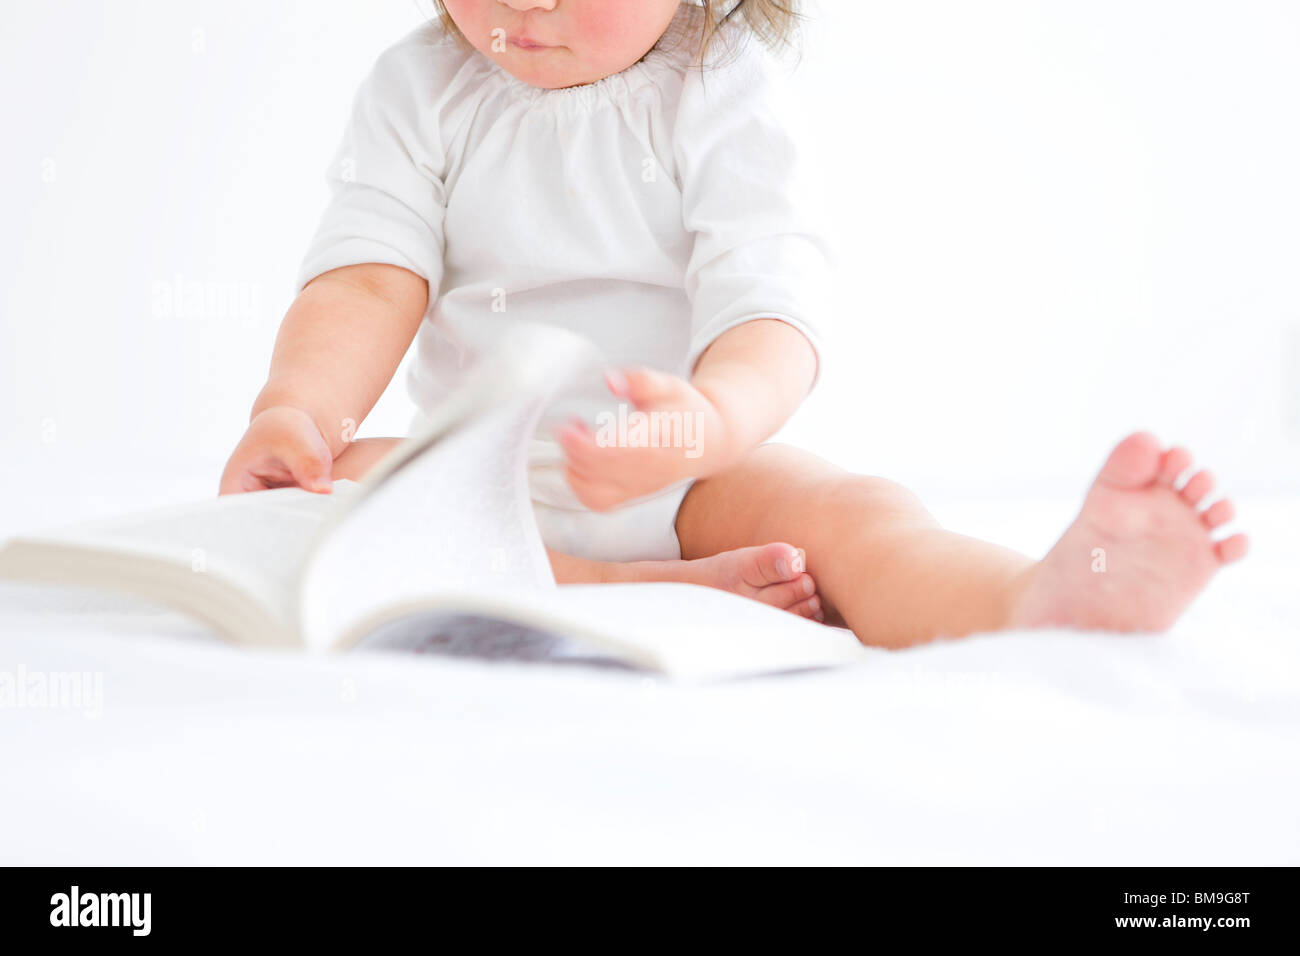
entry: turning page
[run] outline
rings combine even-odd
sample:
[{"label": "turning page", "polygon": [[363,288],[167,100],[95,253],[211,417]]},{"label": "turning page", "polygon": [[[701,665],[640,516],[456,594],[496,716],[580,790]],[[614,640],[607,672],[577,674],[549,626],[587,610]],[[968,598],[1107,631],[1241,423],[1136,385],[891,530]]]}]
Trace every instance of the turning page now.
[{"label": "turning page", "polygon": [[308,562],[301,584],[299,617],[304,645],[319,649],[354,643],[380,621],[444,598],[471,604],[497,596],[555,588],[551,570],[533,515],[528,486],[527,448],[543,411],[554,393],[594,359],[588,342],[570,333],[552,327],[521,325],[512,329],[502,349],[483,362],[471,382],[439,410],[424,433],[413,436],[362,483],[368,492],[327,529]]}]

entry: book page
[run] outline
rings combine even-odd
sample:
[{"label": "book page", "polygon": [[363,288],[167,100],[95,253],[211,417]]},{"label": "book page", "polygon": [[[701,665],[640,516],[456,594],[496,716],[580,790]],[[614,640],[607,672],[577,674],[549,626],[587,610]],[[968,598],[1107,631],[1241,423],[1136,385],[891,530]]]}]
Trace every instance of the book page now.
[{"label": "book page", "polygon": [[865,663],[886,652],[863,647],[848,629],[829,627],[733,593],[696,585],[657,582],[653,583],[582,585],[473,597],[449,595],[391,609],[392,617],[369,630],[363,646],[423,653],[538,662],[643,668],[687,680],[713,680]]},{"label": "book page", "polygon": [[26,539],[68,548],[62,561],[71,584],[78,575],[78,553],[89,551],[120,555],[124,564],[132,556],[161,560],[192,572],[220,577],[247,594],[283,623],[290,624],[296,611],[296,585],[308,553],[323,526],[357,494],[358,483],[344,480],[335,482],[333,494],[320,496],[294,487],[220,497],[41,533]]},{"label": "book page", "polygon": [[[550,623],[550,629],[572,636],[576,643],[594,651],[604,651],[682,679],[707,680],[866,663],[886,651],[864,648],[850,630],[825,625],[730,592],[691,584],[657,582],[607,585],[572,585],[559,588],[549,607],[538,606],[533,621]],[[572,648],[560,647],[559,653],[572,653]]]},{"label": "book page", "polygon": [[559,329],[534,327],[515,329],[497,354],[481,364],[475,379],[449,399],[427,434],[416,436],[367,478],[359,499],[323,536],[304,573],[299,614],[304,644],[318,649],[333,646],[352,629],[383,616],[385,610],[448,594],[470,601],[477,595],[495,595],[552,589],[556,586],[532,511],[527,474],[528,445],[549,399],[592,357],[589,343]]}]

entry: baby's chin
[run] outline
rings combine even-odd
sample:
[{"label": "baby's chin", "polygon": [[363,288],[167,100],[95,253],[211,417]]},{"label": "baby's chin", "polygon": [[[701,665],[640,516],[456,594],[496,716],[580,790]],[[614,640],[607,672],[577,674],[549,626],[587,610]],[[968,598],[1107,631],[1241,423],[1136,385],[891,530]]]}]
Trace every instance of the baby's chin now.
[{"label": "baby's chin", "polygon": [[496,54],[491,57],[501,68],[523,83],[543,89],[552,90],[587,85],[597,82],[605,76],[607,72],[582,63],[566,49],[558,48],[552,50],[529,52],[512,50],[505,54]]}]

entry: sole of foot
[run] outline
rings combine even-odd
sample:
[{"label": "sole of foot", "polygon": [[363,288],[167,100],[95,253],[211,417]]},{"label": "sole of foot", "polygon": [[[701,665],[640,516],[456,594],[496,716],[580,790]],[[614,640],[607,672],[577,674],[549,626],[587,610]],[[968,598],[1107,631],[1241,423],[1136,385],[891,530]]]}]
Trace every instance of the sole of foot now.
[{"label": "sole of foot", "polygon": [[1115,631],[1164,631],[1171,626],[1222,567],[1244,557],[1250,544],[1243,533],[1216,540],[1210,534],[1234,518],[1233,503],[1223,498],[1202,509],[1216,485],[1209,471],[1196,471],[1184,484],[1177,481],[1194,464],[1191,454],[1181,446],[1166,450],[1150,433],[1135,433],[1116,445],[1087,494],[1079,515],[1057,543],[1022,579],[1012,618],[1013,627],[1053,626]]}]

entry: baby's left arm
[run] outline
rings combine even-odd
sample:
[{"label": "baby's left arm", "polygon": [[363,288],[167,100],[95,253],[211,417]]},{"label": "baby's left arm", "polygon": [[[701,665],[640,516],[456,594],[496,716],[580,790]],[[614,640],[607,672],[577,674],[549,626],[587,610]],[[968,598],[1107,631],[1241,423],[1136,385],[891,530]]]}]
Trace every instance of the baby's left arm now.
[{"label": "baby's left arm", "polygon": [[578,422],[563,428],[558,436],[567,455],[569,483],[584,505],[601,511],[691,478],[703,478],[732,468],[785,423],[807,394],[816,376],[818,358],[813,342],[830,308],[825,296],[829,281],[825,251],[816,224],[806,211],[798,149],[773,91],[772,63],[759,44],[745,44],[705,70],[688,70],[675,117],[671,165],[681,190],[682,222],[694,239],[682,284],[690,301],[690,339],[684,363],[692,369],[690,381],[653,370],[622,370],[609,376],[610,389],[635,411],[595,431]]},{"label": "baby's left arm", "polygon": [[567,457],[567,479],[581,502],[594,510],[605,510],[689,478],[704,478],[735,466],[786,422],[810,390],[818,368],[815,352],[807,338],[792,325],[776,319],[755,319],[734,327],[717,338],[700,357],[691,381],[651,369],[616,370],[606,376],[612,392],[630,406],[617,425],[593,431],[584,423],[575,422],[562,428],[558,437]]}]

